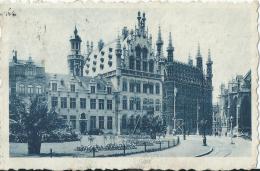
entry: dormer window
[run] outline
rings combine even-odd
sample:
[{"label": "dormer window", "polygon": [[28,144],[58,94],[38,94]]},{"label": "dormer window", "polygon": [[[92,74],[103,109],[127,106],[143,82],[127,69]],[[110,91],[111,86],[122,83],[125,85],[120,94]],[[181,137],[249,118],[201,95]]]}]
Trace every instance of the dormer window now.
[{"label": "dormer window", "polygon": [[107,94],[112,94],[112,88],[111,87],[107,87]]},{"label": "dormer window", "polygon": [[95,91],[95,86],[91,86],[91,93],[93,93],[94,95]]},{"label": "dormer window", "polygon": [[75,92],[75,84],[71,84],[70,86],[71,90],[71,92]]},{"label": "dormer window", "polygon": [[109,52],[112,52],[114,50],[111,48],[109,48]]}]

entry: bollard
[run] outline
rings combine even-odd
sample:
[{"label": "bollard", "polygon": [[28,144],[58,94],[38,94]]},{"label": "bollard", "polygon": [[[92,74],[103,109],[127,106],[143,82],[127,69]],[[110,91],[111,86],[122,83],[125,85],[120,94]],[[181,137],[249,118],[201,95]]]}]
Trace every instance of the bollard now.
[{"label": "bollard", "polygon": [[144,142],[144,149],[146,153],[146,142]]},{"label": "bollard", "polygon": [[95,157],[95,147],[92,147],[93,157]]},{"label": "bollard", "polygon": [[123,146],[124,157],[126,153],[125,154],[126,148],[125,143]]},{"label": "bollard", "polygon": [[170,141],[168,141],[168,149],[170,146]]},{"label": "bollard", "polygon": [[52,158],[53,155],[52,148],[50,150],[50,157]]},{"label": "bollard", "polygon": [[161,150],[161,140],[159,144],[160,144],[160,152]]}]

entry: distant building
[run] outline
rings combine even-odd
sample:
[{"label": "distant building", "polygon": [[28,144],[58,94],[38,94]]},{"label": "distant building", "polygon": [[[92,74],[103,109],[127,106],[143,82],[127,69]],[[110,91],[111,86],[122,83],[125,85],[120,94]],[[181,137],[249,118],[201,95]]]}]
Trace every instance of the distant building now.
[{"label": "distant building", "polygon": [[221,118],[221,122],[222,134],[227,134],[230,132],[231,124],[231,116],[232,118],[232,125],[233,129],[236,134],[242,134],[251,135],[251,80],[251,71],[248,71],[244,76],[240,75],[236,76],[236,78],[228,82],[228,85],[221,84],[220,88],[221,90],[219,97],[220,112],[219,114]]}]

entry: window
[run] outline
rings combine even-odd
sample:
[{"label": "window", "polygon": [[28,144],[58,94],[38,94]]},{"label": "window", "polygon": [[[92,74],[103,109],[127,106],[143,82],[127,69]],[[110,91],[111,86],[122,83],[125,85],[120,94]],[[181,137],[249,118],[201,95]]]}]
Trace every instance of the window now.
[{"label": "window", "polygon": [[147,101],[146,97],[143,101],[143,110],[147,110],[148,99]]},{"label": "window", "polygon": [[147,87],[148,85],[147,84],[143,84],[143,93],[147,93]]},{"label": "window", "polygon": [[86,98],[80,98],[80,108],[85,109],[86,107]]},{"label": "window", "polygon": [[109,48],[109,52],[112,52],[114,50],[111,48]]},{"label": "window", "polygon": [[134,69],[135,61],[134,62],[134,57],[132,55],[129,60],[129,69]]},{"label": "window", "polygon": [[143,64],[143,71],[147,71],[147,62],[144,61]]},{"label": "window", "polygon": [[142,84],[138,83],[136,85],[136,92],[139,93],[141,92],[141,85]]},{"label": "window", "polygon": [[33,86],[32,85],[28,85],[28,94],[33,94]]},{"label": "window", "polygon": [[150,94],[153,94],[154,92],[153,88],[154,90],[154,88],[153,84],[150,84],[149,86]]},{"label": "window", "polygon": [[95,86],[91,86],[91,93],[95,93]]},{"label": "window", "polygon": [[28,75],[31,76],[33,75],[33,68],[28,68]]},{"label": "window", "polygon": [[75,92],[75,85],[73,84],[70,85],[71,92]]},{"label": "window", "polygon": [[53,108],[57,107],[58,102],[58,98],[56,97],[51,97],[51,105]]},{"label": "window", "polygon": [[104,116],[99,116],[99,129],[104,129]]},{"label": "window", "polygon": [[113,124],[112,116],[108,116],[107,119],[107,129],[112,129],[112,122]]},{"label": "window", "polygon": [[139,45],[138,46],[137,45],[135,49],[136,51],[136,58],[140,58],[141,56],[141,49]]},{"label": "window", "polygon": [[123,89],[122,87],[123,91],[127,91],[127,81],[125,79],[123,82]]},{"label": "window", "polygon": [[20,90],[20,93],[25,94],[25,85],[22,84],[18,87],[20,88],[19,92]]},{"label": "window", "polygon": [[71,115],[70,117],[70,121],[72,128],[72,129],[76,129],[76,116],[75,115]]},{"label": "window", "polygon": [[158,98],[156,101],[156,105],[155,109],[156,111],[160,111],[160,100]]},{"label": "window", "polygon": [[135,85],[132,81],[129,86],[130,88],[130,92],[134,92],[134,87]]},{"label": "window", "polygon": [[93,129],[91,130],[96,129],[96,116],[91,116],[90,119],[90,129]]},{"label": "window", "polygon": [[52,83],[52,91],[55,91],[56,93],[57,89],[57,83]]},{"label": "window", "polygon": [[76,109],[76,98],[70,98],[70,108],[74,109],[75,107]]},{"label": "window", "polygon": [[141,70],[141,65],[140,60],[136,60],[136,70]]},{"label": "window", "polygon": [[130,110],[134,110],[134,99],[130,99]]},{"label": "window", "polygon": [[65,97],[61,97],[61,108],[67,108],[67,98]]},{"label": "window", "polygon": [[111,87],[107,87],[107,94],[112,94],[112,88]]},{"label": "window", "polygon": [[156,94],[160,94],[160,85],[158,84],[156,84]]},{"label": "window", "polygon": [[149,72],[154,72],[154,64],[152,60],[149,62]]},{"label": "window", "polygon": [[127,127],[127,116],[125,115],[123,115],[122,120],[122,129],[126,129]]},{"label": "window", "polygon": [[148,51],[146,48],[143,48],[143,59],[147,59],[147,55]]},{"label": "window", "polygon": [[36,86],[36,94],[42,94],[42,86]]},{"label": "window", "polygon": [[122,105],[123,110],[127,110],[127,97],[125,95],[123,98],[123,102],[122,104],[123,106]]},{"label": "window", "polygon": [[96,109],[96,99],[90,99],[90,109]]},{"label": "window", "polygon": [[112,110],[112,100],[107,100],[107,110]]},{"label": "window", "polygon": [[100,110],[104,110],[104,99],[99,99],[99,108]]},{"label": "window", "polygon": [[141,110],[141,103],[140,98],[137,98],[136,103],[136,110]]}]

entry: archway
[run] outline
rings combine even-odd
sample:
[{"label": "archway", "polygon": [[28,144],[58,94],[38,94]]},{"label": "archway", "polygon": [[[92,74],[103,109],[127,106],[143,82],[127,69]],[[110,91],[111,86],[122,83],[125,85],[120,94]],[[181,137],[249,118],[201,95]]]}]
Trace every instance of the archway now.
[{"label": "archway", "polygon": [[239,125],[240,129],[241,133],[242,133],[246,134],[251,135],[251,101],[250,96],[244,96],[242,99],[240,109],[240,120],[239,118],[240,127]]},{"label": "archway", "polygon": [[87,130],[87,123],[86,114],[84,113],[83,112],[80,116],[80,130],[81,134],[86,134]]}]

